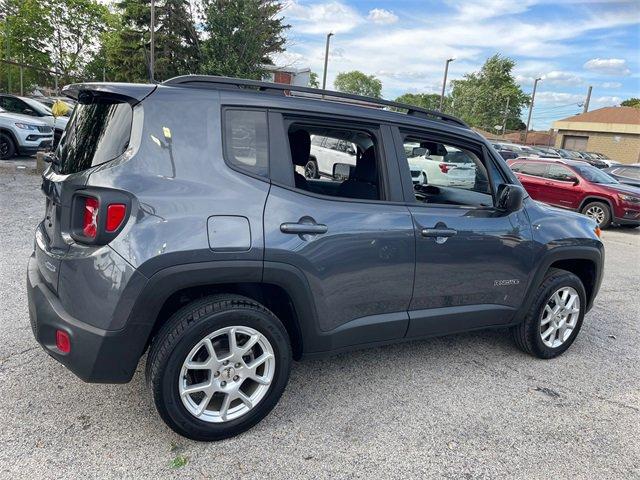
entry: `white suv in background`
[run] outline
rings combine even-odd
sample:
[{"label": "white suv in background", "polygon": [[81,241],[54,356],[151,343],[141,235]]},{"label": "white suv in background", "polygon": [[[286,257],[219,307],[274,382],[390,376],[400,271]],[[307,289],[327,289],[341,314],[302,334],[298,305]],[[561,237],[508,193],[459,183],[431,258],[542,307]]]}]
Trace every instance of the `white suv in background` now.
[{"label": "white suv in background", "polygon": [[0,107],[8,112],[28,116],[39,121],[44,122],[53,128],[54,136],[54,140],[53,145],[56,146],[70,118],[62,116],[56,118],[49,107],[32,98],[13,95],[11,94],[0,94]]},{"label": "white suv in background", "polygon": [[356,145],[349,141],[328,136],[315,135],[311,135],[311,139],[310,160],[304,168],[304,173],[307,178],[319,178],[324,177],[333,178],[333,173],[334,165],[338,163],[355,166],[357,149]]},{"label": "white suv in background", "polygon": [[410,147],[410,151],[406,151],[412,178],[414,184],[440,186],[457,186],[467,188],[472,188],[476,180],[476,164],[467,152],[458,149],[433,142],[427,144],[405,144],[405,148]]},{"label": "white suv in background", "polygon": [[35,118],[25,115],[10,113],[0,108],[0,159],[4,160],[12,158],[15,154],[26,155],[34,155],[37,151],[51,148],[53,141],[53,128],[45,122]]}]

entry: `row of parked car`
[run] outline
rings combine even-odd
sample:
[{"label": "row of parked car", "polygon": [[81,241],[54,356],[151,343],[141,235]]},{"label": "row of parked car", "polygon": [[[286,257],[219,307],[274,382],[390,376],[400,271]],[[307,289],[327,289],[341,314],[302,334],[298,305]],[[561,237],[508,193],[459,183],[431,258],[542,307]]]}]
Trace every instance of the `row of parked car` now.
[{"label": "row of parked car", "polygon": [[51,108],[58,99],[50,97],[27,97],[8,94],[0,94],[0,159],[9,159],[17,155],[34,155],[37,151],[49,149],[57,144],[67,124],[73,105],[69,99],[63,100],[68,107],[66,115],[54,116]]},{"label": "row of parked car", "polygon": [[573,160],[586,162],[598,168],[602,169],[611,167],[620,163],[607,157],[606,155],[596,152],[583,152],[559,148],[540,146],[530,146],[501,142],[493,142],[492,144],[505,160],[514,159],[521,156]]}]

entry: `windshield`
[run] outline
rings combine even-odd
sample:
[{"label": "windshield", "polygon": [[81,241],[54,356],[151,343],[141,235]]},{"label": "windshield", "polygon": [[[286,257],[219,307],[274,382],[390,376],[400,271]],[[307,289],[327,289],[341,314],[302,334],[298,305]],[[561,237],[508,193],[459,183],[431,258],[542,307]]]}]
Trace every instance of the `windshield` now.
[{"label": "windshield", "polygon": [[48,116],[52,115],[51,109],[47,106],[31,98],[21,97],[21,100],[28,104],[33,110],[42,115],[46,115]]},{"label": "windshield", "polygon": [[573,168],[585,179],[591,182],[601,184],[618,184],[619,182],[609,175],[603,172],[597,168],[590,165],[578,166],[573,165]]}]

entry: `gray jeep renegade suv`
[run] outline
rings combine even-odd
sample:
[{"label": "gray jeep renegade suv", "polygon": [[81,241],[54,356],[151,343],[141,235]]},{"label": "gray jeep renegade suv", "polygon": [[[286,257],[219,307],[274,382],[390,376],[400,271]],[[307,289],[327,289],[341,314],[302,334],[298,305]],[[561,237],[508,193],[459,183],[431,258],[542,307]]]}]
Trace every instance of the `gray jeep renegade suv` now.
[{"label": "gray jeep renegade suv", "polygon": [[[31,324],[36,339],[49,354],[87,382],[128,383],[147,350],[146,373],[159,414],[173,430],[195,440],[218,440],[246,430],[264,418],[277,402],[287,383],[292,359],[336,353],[350,349],[490,327],[510,327],[519,348],[542,359],[562,354],[573,342],[601,284],[604,251],[595,222],[584,216],[552,208],[531,200],[492,146],[455,117],[392,102],[320,90],[219,77],[185,76],[156,85],[96,83],[66,86],[65,94],[79,102],[41,184],[47,201],[44,218],[35,231],[35,248],[28,265],[28,293]],[[332,174],[309,175],[309,161],[332,165]],[[411,169],[421,161],[430,167],[414,186]],[[332,157],[332,148],[347,145],[340,156]]]}]

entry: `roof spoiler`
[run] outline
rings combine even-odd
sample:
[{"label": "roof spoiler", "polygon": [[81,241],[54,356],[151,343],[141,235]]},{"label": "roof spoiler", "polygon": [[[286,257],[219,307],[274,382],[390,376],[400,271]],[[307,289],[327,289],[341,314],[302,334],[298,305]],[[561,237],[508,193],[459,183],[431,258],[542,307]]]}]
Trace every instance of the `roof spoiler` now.
[{"label": "roof spoiler", "polygon": [[157,87],[156,85],[146,84],[118,83],[91,83],[81,83],[66,85],[62,90],[62,94],[77,101],[80,95],[84,92],[96,94],[112,95],[118,97],[126,99],[129,103],[137,104],[153,92]]}]

